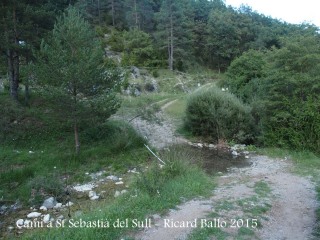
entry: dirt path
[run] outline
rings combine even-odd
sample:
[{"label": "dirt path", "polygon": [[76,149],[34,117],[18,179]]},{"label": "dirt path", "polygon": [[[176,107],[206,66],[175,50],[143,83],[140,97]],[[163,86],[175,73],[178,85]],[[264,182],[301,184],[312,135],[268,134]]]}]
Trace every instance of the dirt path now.
[{"label": "dirt path", "polygon": [[[162,239],[188,239],[188,234],[195,230],[195,226],[205,231],[206,225],[200,223],[218,220],[221,222],[226,221],[227,227],[216,227],[222,239],[252,239],[275,240],[300,240],[311,239],[312,230],[315,223],[315,210],[317,206],[316,195],[313,185],[310,180],[290,173],[292,165],[288,160],[278,159],[273,159],[263,156],[251,156],[252,166],[240,169],[233,169],[228,173],[217,178],[218,184],[211,198],[207,200],[194,200],[178,206],[178,210],[173,210],[166,216],[156,221],[152,228],[140,233],[136,238],[145,240]],[[171,227],[166,223],[175,223],[175,226]],[[240,225],[247,229],[245,230],[240,229]],[[190,227],[184,227],[189,222]],[[212,235],[212,239],[216,239]]]},{"label": "dirt path", "polygon": [[[293,164],[288,159],[274,159],[263,156],[250,155],[250,159],[252,163],[251,167],[231,169],[228,173],[222,174],[217,178],[218,185],[213,192],[212,197],[208,199],[193,200],[178,206],[176,210],[172,210],[165,216],[155,219],[151,228],[142,231],[134,238],[138,239],[149,240],[159,239],[164,240],[193,238],[189,235],[207,234],[208,226],[201,223],[217,220],[226,223],[226,227],[220,226],[214,226],[216,232],[201,239],[251,239],[274,240],[301,240],[312,239],[312,231],[316,220],[315,213],[317,206],[316,195],[313,184],[309,178],[298,176],[292,173]],[[173,124],[161,110],[159,114],[162,123],[153,123],[137,118],[131,123],[142,135],[146,136],[151,144],[159,149],[175,143],[186,142],[181,138],[175,136]],[[174,103],[175,99],[162,106],[162,110]]]}]

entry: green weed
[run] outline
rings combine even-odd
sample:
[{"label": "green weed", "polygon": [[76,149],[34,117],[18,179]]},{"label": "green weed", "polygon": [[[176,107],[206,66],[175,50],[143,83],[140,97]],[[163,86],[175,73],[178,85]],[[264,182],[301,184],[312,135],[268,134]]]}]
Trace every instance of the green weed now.
[{"label": "green weed", "polygon": [[[203,171],[196,167],[190,167],[189,163],[183,159],[175,159],[180,162],[176,165],[183,167],[184,171],[171,171],[171,170],[151,168],[142,175],[148,176],[148,181],[151,181],[159,187],[159,192],[150,191],[139,179],[144,177],[139,177],[136,183],[132,187],[129,193],[118,198],[112,203],[100,208],[100,211],[96,210],[88,214],[81,216],[82,220],[88,221],[92,221],[100,219],[106,219],[111,223],[117,220],[127,220],[131,223],[133,219],[143,220],[150,214],[158,212],[162,213],[180,203],[182,198],[189,199],[201,195],[205,196],[209,194],[213,188],[212,181]],[[23,236],[23,239],[59,239],[63,238],[72,239],[117,239],[125,235],[128,230],[138,230],[130,224],[127,227],[117,228],[112,226],[107,229],[99,228],[72,228],[68,227],[47,229],[46,231],[39,231]],[[160,184],[154,182],[160,179]],[[189,166],[189,167],[181,166],[182,164]],[[155,169],[161,173],[155,173]]]}]

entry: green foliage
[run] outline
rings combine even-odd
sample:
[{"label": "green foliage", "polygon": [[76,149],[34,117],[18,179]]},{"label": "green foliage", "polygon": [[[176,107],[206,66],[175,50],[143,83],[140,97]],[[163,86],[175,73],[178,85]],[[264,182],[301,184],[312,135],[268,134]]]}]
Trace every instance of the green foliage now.
[{"label": "green foliage", "polygon": [[151,66],[152,64],[152,60],[154,55],[153,52],[154,52],[153,47],[152,41],[150,35],[146,33],[135,28],[134,29],[127,32],[123,32],[123,46],[124,52],[123,56],[122,63],[125,66]]},{"label": "green foliage", "polygon": [[216,88],[210,88],[209,90],[199,91],[191,95],[187,103],[186,116],[186,125],[194,134],[206,137],[210,137],[213,141],[218,142],[219,139],[232,140],[239,142],[245,142],[247,143],[252,141],[254,137],[253,119],[251,115],[251,108],[245,105],[233,95],[227,92],[223,92]]},{"label": "green foliage", "polygon": [[[159,165],[158,162],[152,164],[148,171],[144,172],[137,178],[136,185],[139,189],[146,192],[151,195],[158,195],[162,193],[165,183],[173,179],[185,176],[190,173],[190,163],[195,169],[199,169],[191,162],[194,158],[194,154],[183,146],[173,146],[168,150],[160,152],[160,158],[166,163],[163,165]],[[156,158],[154,161],[158,161]]]},{"label": "green foliage", "polygon": [[283,40],[283,47],[268,53],[267,58],[270,65],[265,90],[269,93],[261,97],[265,103],[265,110],[262,114],[261,119],[262,131],[265,142],[268,146],[278,146],[299,149],[306,149],[314,151],[319,151],[320,141],[320,129],[318,125],[320,117],[319,108],[320,110],[319,99],[320,88],[319,81],[320,67],[319,62],[320,58],[319,39],[313,36],[297,37]]},{"label": "green foliage", "polygon": [[[61,110],[65,112],[66,121],[72,122],[74,127],[76,147],[78,153],[80,144],[77,137],[78,133],[78,123],[87,119],[96,120],[100,118],[105,120],[113,114],[120,105],[113,91],[119,89],[118,84],[119,77],[115,78],[119,73],[112,70],[103,68],[103,52],[93,30],[87,22],[83,19],[75,8],[69,7],[62,17],[58,18],[57,22],[51,36],[47,41],[42,43],[40,53],[40,60],[36,67],[37,79],[43,90],[50,92],[53,96],[53,99],[59,99],[57,105],[62,104]],[[88,112],[83,112],[86,110],[91,110]]]},{"label": "green foliage", "polygon": [[54,173],[49,173],[45,176],[38,175],[28,181],[27,185],[30,191],[30,197],[29,201],[33,204],[36,205],[40,205],[46,197],[47,196],[54,196],[57,200],[62,200],[63,194],[64,196],[65,185],[62,180],[60,175],[56,172]]},{"label": "green foliage", "polygon": [[[81,219],[85,221],[95,221],[98,219],[107,219],[112,223],[118,219],[123,220],[128,219],[129,223],[133,219],[144,220],[153,213],[163,213],[174,207],[181,202],[182,197],[187,200],[200,195],[205,196],[211,193],[213,188],[212,179],[197,167],[190,168],[188,161],[183,161],[188,159],[174,159],[185,163],[183,168],[187,171],[183,173],[167,173],[163,174],[164,169],[158,169],[159,173],[154,170],[147,170],[143,174],[152,180],[151,189],[160,189],[159,193],[155,190],[148,191],[144,185],[141,185],[141,180],[137,180],[139,184],[134,184],[130,186],[129,194],[122,195],[109,204],[102,204],[99,209],[94,210],[87,214],[82,214]],[[113,239],[126,238],[125,234],[132,232],[132,230],[138,230],[130,225],[126,228],[113,227],[111,224],[107,231],[103,228],[79,228],[77,232],[72,228],[67,227],[63,228],[55,228],[38,231],[32,231],[28,234],[21,237],[24,239],[58,239],[62,238],[75,239]],[[172,151],[161,154],[164,159],[167,154],[170,155]],[[162,182],[156,188],[152,187],[157,184],[156,181]],[[157,175],[163,175],[168,177],[157,178]],[[155,171],[154,177],[151,172]],[[179,151],[185,152],[183,148]],[[180,158],[184,155],[181,153]]]},{"label": "green foliage", "polygon": [[158,71],[156,70],[154,70],[152,71],[152,75],[154,78],[158,78],[160,75]]},{"label": "green foliage", "polygon": [[261,86],[261,78],[265,76],[266,59],[265,61],[264,56],[262,52],[251,50],[250,51],[243,53],[240,57],[235,59],[231,64],[228,69],[226,73],[227,79],[223,85],[229,89],[233,93],[243,101],[249,103],[256,99],[257,95],[261,90],[259,87]]},{"label": "green foliage", "polygon": [[127,150],[140,147],[146,142],[142,136],[138,135],[136,131],[129,125],[123,122],[111,120],[103,124],[89,128],[83,131],[82,137],[84,141],[89,143],[103,141],[107,144],[110,145],[110,149],[115,152]]},{"label": "green foliage", "polygon": [[8,171],[1,172],[0,176],[1,182],[1,186],[5,188],[6,187],[10,188],[14,188],[18,186],[34,176],[34,172],[32,168],[28,167],[21,167],[23,168],[16,167],[16,169],[12,168],[7,170]]},{"label": "green foliage", "polygon": [[155,15],[155,19],[157,23],[157,31],[155,32],[156,40],[157,38],[156,44],[160,50],[164,60],[168,59],[168,67],[170,70],[177,69],[180,71],[185,70],[187,65],[191,62],[193,56],[192,53],[192,47],[193,31],[192,33],[193,25],[193,11],[191,7],[191,1],[185,0],[174,1],[172,0],[164,0],[161,4],[159,11]]},{"label": "green foliage", "polygon": [[124,41],[122,32],[116,30],[112,30],[112,31],[108,39],[107,38],[107,42],[110,46],[112,51],[121,52],[124,50]]},{"label": "green foliage", "polygon": [[252,113],[259,128],[259,134],[257,143],[269,146],[277,146],[298,149],[306,149],[314,151],[318,151],[320,144],[320,131],[318,124],[320,117],[319,111],[320,107],[319,102],[320,87],[319,83],[320,65],[319,38],[312,35],[307,35],[298,37],[283,38],[281,43],[282,47],[278,49],[276,48],[266,52],[250,51],[245,53],[240,57],[233,61],[228,69],[226,82],[222,83],[229,87],[231,91],[241,98],[245,102],[250,103],[253,109]]}]

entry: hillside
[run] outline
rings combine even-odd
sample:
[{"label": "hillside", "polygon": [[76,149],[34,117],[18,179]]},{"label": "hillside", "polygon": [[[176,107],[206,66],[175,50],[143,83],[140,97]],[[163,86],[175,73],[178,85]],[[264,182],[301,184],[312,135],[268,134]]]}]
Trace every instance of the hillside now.
[{"label": "hillside", "polygon": [[289,24],[258,13],[245,6],[238,9],[228,8],[222,0],[123,0],[23,1],[5,1],[0,7],[0,27],[3,33],[0,38],[0,239],[165,239],[319,239],[320,99],[320,37],[318,27],[308,24]]}]

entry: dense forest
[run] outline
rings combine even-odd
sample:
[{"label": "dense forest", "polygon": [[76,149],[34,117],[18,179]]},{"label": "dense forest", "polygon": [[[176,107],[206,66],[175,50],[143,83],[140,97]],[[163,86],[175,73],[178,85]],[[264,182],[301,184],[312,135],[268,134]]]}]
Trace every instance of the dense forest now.
[{"label": "dense forest", "polygon": [[[272,144],[276,143],[282,146],[301,147],[316,150],[319,146],[319,133],[317,123],[319,116],[318,96],[319,90],[319,30],[316,26],[307,24],[295,25],[280,21],[253,11],[247,5],[235,10],[222,1],[192,0],[126,0],[122,1],[106,0],[53,1],[48,0],[39,1],[5,1],[1,3],[1,54],[1,73],[7,81],[3,83],[13,99],[18,100],[19,86],[23,83],[25,102],[28,106],[29,87],[54,90],[65,106],[69,106],[70,119],[74,124],[76,139],[79,118],[78,113],[84,98],[91,109],[107,118],[120,106],[115,103],[116,89],[120,89],[124,77],[123,72],[126,67],[133,66],[150,69],[156,77],[156,69],[167,68],[171,70],[190,72],[199,69],[211,69],[219,72],[226,72],[225,78],[220,84],[238,97],[245,104],[250,105],[254,128],[249,127],[251,137],[236,138],[233,133],[231,138],[252,143]],[[108,60],[101,56],[116,52],[121,56],[121,62]],[[69,88],[66,94],[61,94],[61,86]],[[68,13],[64,13],[66,8],[73,4],[73,10],[69,7]],[[101,93],[108,91],[108,97],[102,97]],[[193,133],[202,134],[194,129]],[[228,137],[223,135],[216,138]],[[269,118],[271,112],[273,117]]]}]

